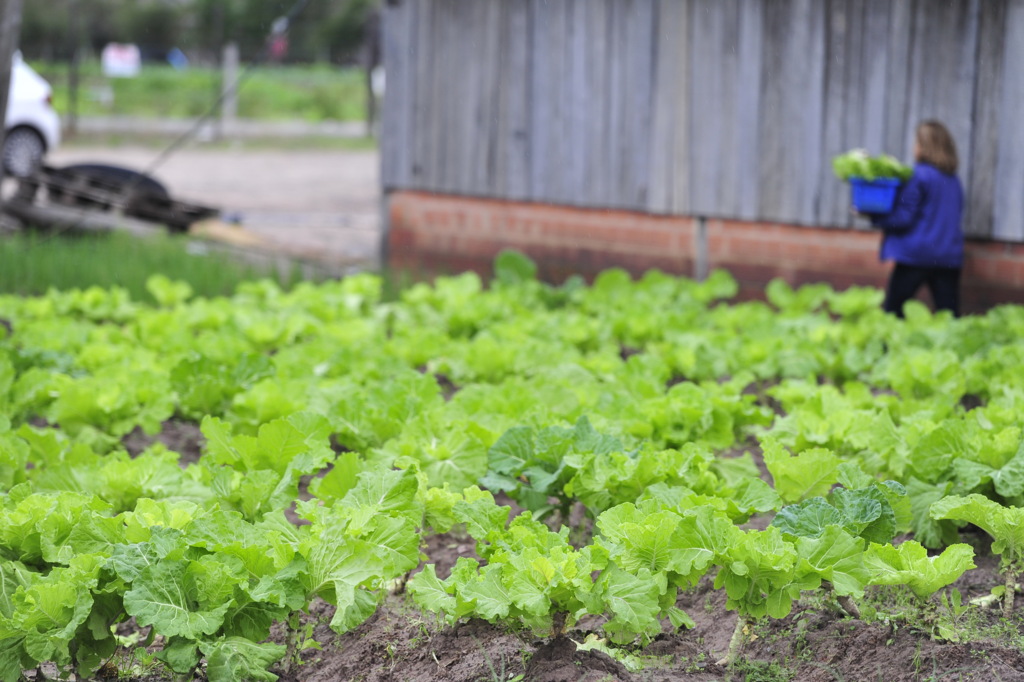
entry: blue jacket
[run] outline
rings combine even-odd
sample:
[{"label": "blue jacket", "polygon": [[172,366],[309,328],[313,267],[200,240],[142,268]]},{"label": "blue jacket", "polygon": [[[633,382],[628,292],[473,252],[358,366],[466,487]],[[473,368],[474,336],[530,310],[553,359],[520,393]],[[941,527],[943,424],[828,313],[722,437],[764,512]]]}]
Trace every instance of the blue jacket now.
[{"label": "blue jacket", "polygon": [[926,163],[916,163],[909,181],[900,188],[892,213],[872,216],[872,223],[885,231],[880,254],[881,260],[891,260],[902,264],[923,267],[961,268],[963,263],[963,234],[961,228],[963,204],[963,189],[956,175],[949,175]]}]

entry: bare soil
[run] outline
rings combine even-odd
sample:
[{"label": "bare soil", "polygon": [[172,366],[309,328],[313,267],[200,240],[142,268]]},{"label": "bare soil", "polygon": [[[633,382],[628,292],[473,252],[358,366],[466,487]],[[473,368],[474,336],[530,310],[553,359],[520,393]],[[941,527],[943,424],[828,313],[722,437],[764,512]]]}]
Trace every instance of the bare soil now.
[{"label": "bare soil", "polygon": [[199,460],[205,440],[198,424],[178,419],[163,421],[161,433],[152,436],[145,434],[139,426],[122,438],[122,444],[131,456],[135,457],[156,442],[160,442],[171,451],[180,454],[179,463],[184,467]]},{"label": "bare soil", "polygon": [[[1024,600],[1020,599],[1012,621],[1002,621],[998,609],[973,609],[958,626],[962,632],[973,633],[973,642],[955,643],[932,638],[927,620],[943,611],[938,604],[909,618],[893,615],[912,608],[911,599],[896,589],[873,588],[861,608],[878,612],[872,620],[853,619],[818,597],[799,604],[787,618],[757,623],[749,633],[742,660],[730,670],[715,664],[726,652],[737,616],[725,609],[725,592],[713,588],[713,578],[705,577],[692,589],[682,594],[677,602],[697,623],[693,629],[673,633],[666,622],[662,635],[632,653],[645,657],[645,669],[633,673],[603,653],[578,651],[574,642],[582,642],[590,632],[600,632],[601,618],[590,618],[557,639],[540,638],[526,631],[517,632],[477,620],[446,625],[432,615],[420,613],[401,589],[387,596],[377,612],[359,628],[339,636],[328,627],[334,608],[318,599],[303,617],[322,648],[303,651],[300,664],[279,664],[272,670],[285,682],[429,682],[469,682],[519,679],[534,682],[709,682],[713,680],[764,682],[832,682],[836,681],[933,682],[944,680],[1024,682],[1024,654],[1019,647],[1024,638]],[[992,556],[983,534],[966,532],[963,539],[977,548],[976,568],[954,583],[965,601],[987,595],[992,587],[1001,584],[997,557]],[[157,439],[182,455],[182,462],[193,461],[201,455],[202,437],[195,424],[171,420],[156,438],[133,432],[124,443],[136,452]],[[476,555],[472,539],[456,533],[424,537],[422,552],[436,565],[439,577],[446,577],[459,557]],[[277,625],[271,640],[286,644],[284,626]]]},{"label": "bare soil", "polygon": [[[745,660],[730,671],[714,663],[724,654],[736,623],[734,614],[725,610],[725,595],[706,578],[677,601],[695,620],[696,628],[676,633],[666,632],[637,653],[646,657],[647,668],[633,673],[601,652],[579,652],[573,641],[582,642],[590,631],[578,628],[557,639],[539,639],[527,632],[516,633],[478,620],[447,626],[419,612],[400,594],[390,595],[375,616],[354,631],[338,637],[327,626],[332,608],[320,602],[311,609],[324,650],[306,652],[303,664],[282,675],[283,682],[342,680],[369,682],[410,681],[472,682],[515,678],[540,682],[600,681],[645,682],[767,680],[917,682],[946,679],[1024,682],[1024,653],[1004,642],[982,641],[961,644],[936,641],[914,624],[901,620],[867,622],[849,618],[821,604],[804,604],[783,620],[769,620],[756,626],[744,650]],[[995,561],[990,557],[956,584],[966,599],[984,595],[998,580]],[[455,562],[457,543],[426,541],[432,559],[450,567]],[[995,625],[998,612],[988,611],[980,617]],[[768,677],[773,662],[784,677]],[[1021,615],[1019,610],[1015,620],[1019,631]]]}]

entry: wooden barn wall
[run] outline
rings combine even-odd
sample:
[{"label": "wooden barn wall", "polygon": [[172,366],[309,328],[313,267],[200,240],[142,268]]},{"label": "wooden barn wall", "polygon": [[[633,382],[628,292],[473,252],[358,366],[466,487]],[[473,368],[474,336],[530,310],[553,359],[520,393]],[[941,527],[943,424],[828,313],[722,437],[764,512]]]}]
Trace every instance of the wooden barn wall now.
[{"label": "wooden barn wall", "polygon": [[407,189],[515,200],[823,226],[850,226],[848,188],[831,174],[831,157],[856,145],[909,159],[915,123],[927,117],[944,120],[957,140],[969,206],[964,226],[970,235],[1024,242],[1024,0],[389,0],[385,5],[385,62],[388,77],[382,139],[382,177],[386,190]]}]

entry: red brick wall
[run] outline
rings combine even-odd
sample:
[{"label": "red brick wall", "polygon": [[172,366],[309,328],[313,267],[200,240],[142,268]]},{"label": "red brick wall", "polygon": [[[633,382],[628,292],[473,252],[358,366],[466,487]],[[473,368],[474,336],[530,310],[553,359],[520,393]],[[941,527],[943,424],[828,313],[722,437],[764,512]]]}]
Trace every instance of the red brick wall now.
[{"label": "red brick wall", "polygon": [[878,232],[801,227],[768,223],[711,219],[707,221],[709,267],[728,269],[740,283],[742,297],[756,296],[768,281],[775,277],[782,277],[795,286],[815,282],[829,282],[838,288],[860,285],[884,286],[889,268],[878,260],[879,237]]},{"label": "red brick wall", "polygon": [[[389,266],[431,272],[474,270],[487,275],[494,256],[505,247],[521,250],[537,262],[543,279],[557,282],[574,273],[590,277],[607,267],[618,266],[637,274],[651,268],[688,276],[695,273],[697,248],[697,221],[692,217],[660,216],[637,212],[589,209],[402,191],[389,196]],[[884,286],[890,265],[878,261],[879,233],[868,230],[825,229],[766,223],[710,219],[706,223],[707,267],[728,269],[740,283],[742,298],[756,297],[771,278],[781,276],[794,285],[826,281],[841,289],[853,285]],[[979,311],[1002,302],[1024,302],[1024,245],[969,241],[963,280],[964,310]]]}]

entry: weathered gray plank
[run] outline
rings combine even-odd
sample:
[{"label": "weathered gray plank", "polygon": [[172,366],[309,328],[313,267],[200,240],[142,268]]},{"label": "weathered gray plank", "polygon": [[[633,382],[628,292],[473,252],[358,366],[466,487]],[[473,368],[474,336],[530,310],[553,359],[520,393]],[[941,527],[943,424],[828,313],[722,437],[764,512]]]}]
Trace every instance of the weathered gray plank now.
[{"label": "weathered gray plank", "polygon": [[[690,186],[692,171],[689,162],[689,146],[692,139],[689,100],[689,81],[692,77],[692,66],[689,59],[689,51],[685,43],[678,48],[679,61],[677,72],[681,81],[676,86],[676,112],[677,122],[674,130],[673,149],[673,191],[671,208],[673,213],[685,215],[692,214],[690,203]],[[688,41],[691,34],[691,27],[695,4],[701,0],[688,0],[683,2],[676,16],[678,24],[678,41]]]},{"label": "weathered gray plank", "polygon": [[589,9],[585,0],[565,0],[559,14],[564,27],[559,46],[562,71],[553,96],[558,100],[556,148],[553,152],[552,171],[557,177],[557,194],[554,198],[559,202],[579,205],[585,203],[586,188],[588,171],[587,167],[589,148],[586,124],[594,109],[594,101],[589,91],[587,66],[590,56],[589,38],[586,20]]},{"label": "weathered gray plank", "polygon": [[613,0],[609,5],[608,39],[602,60],[605,65],[608,82],[607,100],[608,114],[605,142],[607,148],[606,167],[601,170],[609,176],[606,182],[608,190],[604,197],[598,199],[598,206],[619,207],[614,199],[619,193],[625,178],[625,143],[623,138],[626,101],[627,94],[626,75],[627,70],[622,59],[623,49],[622,45],[625,40],[626,7],[620,0]]},{"label": "weathered gray plank", "polygon": [[758,132],[761,104],[761,62],[763,51],[763,14],[757,3],[740,2],[738,60],[736,83],[735,132],[734,156],[736,185],[738,195],[736,217],[749,220],[756,219],[760,192],[758,167],[754,160],[758,158],[760,143]]},{"label": "weathered gray plank", "polygon": [[721,11],[719,52],[724,53],[721,61],[723,84],[721,116],[724,124],[720,127],[718,168],[719,184],[717,190],[717,204],[705,213],[714,216],[735,216],[740,208],[737,183],[737,170],[746,152],[740,150],[737,143],[737,126],[739,113],[738,92],[745,84],[739,82],[740,39],[740,7],[743,0],[728,0],[722,3]]},{"label": "weathered gray plank", "polygon": [[930,118],[937,115],[929,108],[930,102],[924,101],[931,98],[931,88],[926,88],[922,85],[932,67],[929,63],[930,53],[929,37],[931,4],[925,0],[915,0],[911,34],[910,74],[908,82],[908,95],[904,127],[906,132],[904,144],[908,151],[908,157],[912,152],[915,127],[925,116]]},{"label": "weathered gray plank", "polygon": [[968,0],[963,6],[958,6],[954,22],[957,51],[951,51],[952,64],[948,77],[956,84],[947,101],[949,126],[959,146],[960,166],[959,174],[964,183],[964,188],[969,187],[974,170],[971,148],[973,123],[973,103],[976,91],[978,43],[979,37],[981,5],[991,0]]},{"label": "weathered gray plank", "polygon": [[673,32],[678,24],[677,14],[680,8],[685,11],[685,4],[674,0],[659,0],[656,7],[656,23],[653,33],[656,51],[652,106],[653,110],[652,134],[650,138],[650,175],[651,183],[647,206],[647,210],[654,213],[666,213],[670,212],[673,177],[673,153],[675,118],[675,95],[679,78],[677,73],[679,46],[685,44]]},{"label": "weathered gray plank", "polygon": [[586,123],[592,103],[588,94],[586,72],[588,59],[586,17],[588,11],[585,0],[566,0],[566,32],[563,43],[565,68],[564,79],[558,93],[562,100],[562,124],[559,134],[564,140],[562,164],[563,168],[562,202],[579,205],[584,201],[587,180],[586,159],[588,148],[586,137]]},{"label": "weathered gray plank", "polygon": [[382,57],[391,85],[386,91],[381,116],[381,173],[382,187],[385,191],[408,186],[410,180],[409,155],[413,105],[411,97],[416,49],[413,21],[417,5],[412,3],[393,5],[385,4],[382,10]]},{"label": "weathered gray plank", "polygon": [[483,28],[482,17],[488,3],[481,3],[470,0],[453,0],[452,7],[456,17],[451,29],[459,37],[451,46],[456,67],[449,72],[455,98],[452,104],[459,127],[460,134],[450,136],[448,143],[451,150],[450,164],[455,167],[448,173],[451,180],[449,192],[476,194],[481,173],[477,166],[477,141],[476,116],[486,92],[481,88],[486,59],[483,54]]},{"label": "weathered gray plank", "polygon": [[493,166],[490,161],[493,150],[492,144],[497,126],[497,115],[495,85],[499,75],[498,62],[501,28],[499,24],[501,17],[500,4],[474,2],[466,10],[471,43],[476,65],[469,69],[467,101],[470,137],[464,153],[468,160],[462,178],[463,184],[471,194],[483,196],[493,195]]},{"label": "weathered gray plank", "polygon": [[974,74],[977,56],[977,35],[979,6],[977,0],[958,0],[944,3],[922,2],[916,7],[913,36],[914,45],[911,95],[907,121],[908,144],[912,144],[915,126],[922,120],[937,119],[944,123],[950,130],[957,145],[961,163],[958,175],[970,186],[971,165],[970,138],[974,91]]},{"label": "weathered gray plank", "polygon": [[762,117],[759,131],[763,148],[759,157],[760,197],[761,218],[810,225],[816,218],[816,202],[823,166],[821,139],[823,118],[824,3],[807,0],[765,0],[765,46],[762,73]]},{"label": "weathered gray plank", "polygon": [[849,215],[849,188],[830,172],[831,158],[853,146],[865,146],[856,134],[849,134],[847,122],[857,117],[848,111],[852,99],[849,61],[851,57],[851,0],[832,0],[827,6],[825,16],[827,24],[826,36],[823,134],[822,143],[822,156],[826,164],[819,197],[819,218],[822,223],[836,225],[849,225],[852,221]]},{"label": "weathered gray plank", "polygon": [[999,152],[999,117],[1004,68],[1003,59],[1007,34],[1006,17],[1006,1],[1000,1],[982,3],[979,30],[977,76],[974,98],[973,127],[969,150],[973,172],[965,186],[969,197],[965,207],[964,232],[969,235],[983,237],[991,236],[993,231],[993,206],[996,178],[995,174]]},{"label": "weathered gray plank", "polygon": [[889,3],[885,0],[831,0],[826,9],[828,31],[826,40],[824,137],[822,153],[823,169],[817,221],[827,226],[864,227],[864,223],[855,221],[850,212],[849,185],[835,178],[831,168],[833,156],[853,148],[864,148],[875,154],[891,151],[884,147],[884,132],[887,114],[887,89],[886,85],[889,39]]},{"label": "weathered gray plank", "polygon": [[1000,149],[997,164],[994,203],[994,238],[1024,242],[1024,146],[1024,128],[1021,124],[1021,113],[1024,109],[1024,80],[1019,69],[1024,62],[1024,19],[1024,0],[1009,0],[1006,12],[1007,38],[1005,42],[1002,100],[1000,105],[999,128]]},{"label": "weathered gray plank", "polygon": [[786,183],[793,180],[784,176],[792,171],[792,164],[785,163],[788,156],[784,138],[784,120],[787,114],[787,100],[782,75],[787,67],[784,46],[784,40],[790,28],[785,12],[786,6],[779,2],[763,3],[765,38],[761,81],[762,117],[759,129],[759,136],[762,141],[761,154],[758,160],[760,193],[759,216],[781,218],[791,208],[785,200]]},{"label": "weathered gray plank", "polygon": [[1022,63],[1019,0],[493,0],[417,0],[385,5],[385,56],[389,71],[388,101],[383,113],[382,182],[386,188],[415,188],[529,200],[813,224],[847,224],[848,188],[831,177],[830,157],[855,145],[908,158],[915,124],[924,117],[936,117],[948,124],[960,147],[963,177],[970,196],[966,226],[970,234],[995,234],[1024,240],[1020,186],[1020,77],[1008,65]]},{"label": "weathered gray plank", "polygon": [[824,3],[813,0],[804,0],[796,4],[796,16],[807,22],[804,46],[795,40],[792,48],[795,55],[798,72],[792,80],[793,92],[799,92],[802,87],[806,97],[805,106],[800,112],[800,128],[795,130],[797,142],[795,147],[800,159],[794,183],[797,197],[796,223],[817,224],[817,198],[827,162],[821,153],[821,128],[823,124],[824,51]]},{"label": "weathered gray plank", "polygon": [[623,155],[625,171],[619,205],[624,208],[640,210],[646,207],[649,188],[649,161],[653,95],[653,60],[654,0],[627,0],[626,8],[623,61],[627,69],[624,80],[626,98],[623,104],[625,108],[623,137],[624,143]]},{"label": "weathered gray plank", "polygon": [[604,206],[612,190],[612,182],[610,126],[611,116],[611,87],[609,53],[611,25],[611,8],[616,0],[591,0],[587,4],[585,31],[586,36],[585,79],[585,90],[589,99],[588,112],[583,121],[583,136],[585,147],[584,190],[579,203],[590,206]]},{"label": "weathered gray plank", "polygon": [[482,53],[483,11],[488,3],[479,3],[472,0],[452,0],[452,8],[456,17],[451,27],[458,40],[450,46],[457,66],[449,73],[453,96],[451,104],[458,125],[455,129],[461,134],[449,136],[448,143],[451,154],[449,162],[449,192],[475,194],[480,176],[476,165],[477,159],[475,152],[477,147],[476,113],[485,96],[485,92],[481,88],[485,58]]},{"label": "weathered gray plank", "polygon": [[980,0],[962,0],[954,3],[942,3],[945,13],[943,29],[936,28],[932,36],[948,31],[948,35],[931,42],[941,53],[942,59],[933,58],[933,62],[939,65],[933,81],[948,84],[942,88],[931,88],[938,93],[934,108],[938,118],[946,124],[956,141],[961,158],[959,174],[963,179],[969,179],[971,172],[969,146],[973,112],[972,101],[974,96],[979,4]]},{"label": "weathered gray plank", "polygon": [[509,0],[500,4],[502,13],[498,31],[499,74],[496,86],[498,103],[493,144],[494,150],[494,197],[514,199],[525,199],[529,197],[530,167],[529,159],[531,126],[529,103],[530,99],[529,76],[531,69],[531,6],[529,0]]},{"label": "weathered gray plank", "polygon": [[480,73],[480,82],[476,85],[481,98],[476,107],[474,126],[476,138],[474,142],[475,170],[474,193],[483,196],[495,196],[497,175],[496,166],[497,149],[502,116],[501,92],[504,86],[502,80],[501,61],[503,53],[503,38],[505,31],[503,24],[504,14],[501,3],[482,3],[481,11],[480,50],[482,66]]},{"label": "weathered gray plank", "polygon": [[435,138],[438,132],[434,122],[437,105],[434,85],[435,75],[438,69],[435,33],[435,7],[433,2],[416,4],[414,31],[415,60],[412,65],[415,73],[413,78],[412,99],[413,114],[412,118],[413,130],[409,143],[411,148],[410,169],[410,189],[430,189],[433,185],[431,156],[436,148]]},{"label": "weathered gray plank", "polygon": [[888,101],[884,140],[884,148],[886,152],[901,158],[910,159],[912,148],[910,137],[913,129],[908,122],[909,118],[909,101],[910,77],[912,69],[914,4],[912,0],[894,0],[890,5],[889,23],[890,27],[887,51],[889,56],[887,68]]},{"label": "weathered gray plank", "polygon": [[691,60],[690,101],[691,140],[689,162],[694,172],[690,177],[690,205],[693,212],[700,215],[716,215],[729,212],[733,207],[727,205],[726,196],[733,197],[733,193],[723,187],[731,178],[725,178],[724,159],[731,151],[730,137],[735,101],[732,83],[735,77],[738,30],[733,31],[730,41],[729,28],[738,28],[738,20],[735,15],[735,2],[714,3],[699,2],[694,5],[690,36]]},{"label": "weathered gray plank", "polygon": [[548,68],[542,67],[550,62],[546,31],[548,20],[544,5],[540,0],[531,0],[531,14],[534,20],[531,24],[530,43],[530,69],[527,75],[529,79],[529,182],[528,197],[537,200],[542,194],[543,170],[545,162],[545,150],[550,134],[550,127],[547,121],[547,101],[545,94],[549,89],[546,85],[550,72]]},{"label": "weathered gray plank", "polygon": [[[838,113],[840,120],[842,142],[844,147],[865,146],[863,138],[863,119],[864,113],[862,67],[862,40],[864,0],[834,0],[826,5],[844,5],[845,23],[842,46],[844,71],[840,76],[842,84],[842,108]],[[830,62],[826,56],[826,71]]]},{"label": "weathered gray plank", "polygon": [[761,14],[756,5],[738,0],[724,0],[717,4],[696,3],[691,31],[691,63],[690,102],[691,140],[690,166],[694,171],[691,177],[690,210],[700,215],[729,217],[753,217],[756,213],[758,187],[756,166],[753,162],[757,157],[757,132],[761,71]]},{"label": "weathered gray plank", "polygon": [[454,19],[458,12],[454,5],[459,0],[434,0],[434,29],[435,71],[433,78],[435,93],[444,93],[443,98],[432,94],[434,107],[431,123],[432,129],[432,151],[427,160],[430,171],[431,189],[445,193],[454,193],[457,189],[455,158],[455,146],[459,142],[452,139],[464,136],[465,128],[458,114],[460,97],[458,90],[461,81],[453,73],[459,66],[460,50],[454,49],[453,42],[458,40],[458,31]]},{"label": "weathered gray plank", "polygon": [[[864,37],[861,43],[862,59],[861,69],[863,85],[862,95],[863,103],[863,139],[868,148],[879,152],[892,153],[887,149],[885,136],[889,90],[887,80],[889,69],[889,44],[891,25],[889,15],[890,0],[865,0],[864,5],[864,17],[862,25]],[[901,150],[895,150],[897,157]]]},{"label": "weathered gray plank", "polygon": [[545,148],[544,181],[544,200],[559,203],[566,203],[569,197],[566,168],[568,144],[565,134],[567,127],[566,94],[569,78],[569,31],[568,2],[549,4],[546,21],[546,32],[550,60],[547,65],[537,64],[535,68],[547,68],[550,72],[547,91],[543,95],[547,100],[548,124],[553,132]]},{"label": "weathered gray plank", "polygon": [[437,97],[434,93],[444,90],[447,86],[446,78],[448,66],[444,42],[446,36],[444,32],[443,0],[431,0],[427,7],[429,14],[427,21],[427,36],[422,40],[430,42],[428,65],[424,65],[424,90],[421,96],[424,106],[421,114],[423,123],[422,134],[423,155],[419,162],[422,169],[422,189],[444,191],[442,174],[442,162],[444,129],[448,124],[447,119],[446,100]]},{"label": "weathered gray plank", "polygon": [[438,180],[437,189],[447,193],[459,193],[463,177],[462,166],[467,160],[463,152],[466,146],[468,126],[466,100],[467,92],[467,69],[472,68],[467,62],[473,45],[466,37],[464,6],[465,0],[435,0],[437,4],[439,27],[438,48],[442,56],[442,67],[436,78],[440,92],[446,95],[440,98],[440,115],[435,123],[438,128],[439,149],[433,158],[435,176]]},{"label": "weathered gray plank", "polygon": [[530,198],[539,201],[554,201],[558,194],[552,167],[557,166],[559,113],[558,87],[563,78],[562,69],[562,32],[559,18],[562,14],[562,3],[548,3],[541,0],[534,0],[532,10],[537,18],[532,26],[532,48],[532,64],[530,76]]}]

